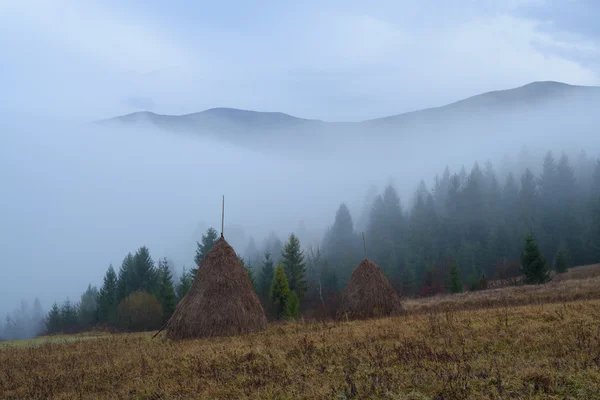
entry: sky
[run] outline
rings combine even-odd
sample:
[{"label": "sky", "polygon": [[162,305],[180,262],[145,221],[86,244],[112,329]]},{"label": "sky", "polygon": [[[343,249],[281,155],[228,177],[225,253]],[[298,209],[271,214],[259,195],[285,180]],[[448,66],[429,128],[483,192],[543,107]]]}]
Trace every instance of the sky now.
[{"label": "sky", "polygon": [[[453,129],[431,120],[413,131],[377,136],[357,130],[351,138],[345,130],[351,124],[322,124],[339,127],[318,137],[299,136],[303,145],[291,151],[290,132],[280,132],[277,149],[264,138],[244,138],[259,144],[253,147],[200,134],[173,135],[138,126],[125,129],[92,127],[88,122],[142,110],[165,114],[187,114],[215,107],[284,112],[300,117],[336,121],[361,121],[445,104],[487,91],[517,87],[534,81],[549,80],[581,85],[600,85],[600,2],[579,0],[549,1],[536,0],[376,1],[345,0],[286,2],[115,0],[0,0],[0,253],[0,318],[22,300],[39,297],[45,310],[68,297],[75,302],[89,283],[99,286],[110,262],[117,270],[126,254],[147,245],[155,260],[164,256],[173,260],[178,271],[192,263],[197,240],[209,226],[220,227],[221,194],[226,194],[226,237],[240,253],[252,236],[259,245],[273,231],[284,240],[292,231],[301,237],[303,245],[318,243],[342,201],[348,205],[356,222],[364,217],[364,197],[371,184],[379,191],[389,182],[396,187],[406,208],[421,178],[430,182],[447,164],[454,168],[501,157],[506,148],[514,157],[524,140],[539,145],[540,152],[567,140],[575,152],[585,147],[593,157],[599,154],[596,105],[581,99],[567,107],[568,101],[535,111],[519,109],[515,121],[501,113],[500,120],[487,119],[479,126],[470,116],[458,118]],[[323,150],[318,157],[302,156],[312,148]]]},{"label": "sky", "polygon": [[102,0],[2,0],[0,4],[0,113],[49,117],[61,120],[94,120],[142,110],[168,114],[191,113],[214,107],[230,107],[263,111],[280,111],[301,117],[337,121],[358,121],[444,104],[483,92],[520,86],[536,80],[553,80],[582,85],[600,85],[600,3],[593,0],[459,0],[447,3],[434,0],[383,0],[375,2],[345,0],[289,2],[271,1],[215,1]]}]

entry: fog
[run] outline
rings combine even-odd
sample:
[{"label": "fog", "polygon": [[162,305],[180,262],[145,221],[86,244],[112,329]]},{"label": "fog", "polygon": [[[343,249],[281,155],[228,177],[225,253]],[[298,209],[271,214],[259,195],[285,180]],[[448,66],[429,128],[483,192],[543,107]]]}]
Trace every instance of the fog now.
[{"label": "fog", "polygon": [[560,104],[519,108],[518,112],[489,114],[478,122],[476,114],[454,120],[432,120],[406,128],[363,126],[344,130],[336,128],[320,137],[301,140],[281,131],[290,142],[282,141],[274,147],[258,137],[252,146],[198,134],[171,133],[146,126],[102,126],[30,118],[26,120],[4,116],[1,122],[0,179],[2,183],[0,238],[2,278],[0,282],[0,316],[17,307],[22,299],[39,298],[46,311],[53,302],[69,298],[76,301],[89,283],[99,286],[110,262],[117,270],[125,255],[144,245],[149,248],[154,259],[165,256],[173,260],[178,270],[192,265],[196,241],[210,225],[220,230],[221,196],[225,195],[225,236],[238,252],[242,253],[251,237],[259,244],[273,231],[283,240],[292,232],[298,233],[303,245],[319,242],[341,202],[348,204],[355,222],[364,219],[364,198],[371,185],[379,191],[389,182],[395,186],[405,207],[421,178],[428,184],[447,165],[454,169],[490,160],[497,166],[506,154],[515,158],[524,145],[535,158],[552,149],[573,152],[585,149],[595,156],[599,151],[598,118],[594,113],[597,103],[562,98]]}]

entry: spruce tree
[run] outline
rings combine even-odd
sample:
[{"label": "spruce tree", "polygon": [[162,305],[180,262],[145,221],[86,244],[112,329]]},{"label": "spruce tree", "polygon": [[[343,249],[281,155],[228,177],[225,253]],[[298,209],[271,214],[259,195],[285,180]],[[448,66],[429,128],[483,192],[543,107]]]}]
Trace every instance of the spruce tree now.
[{"label": "spruce tree", "polygon": [[79,308],[78,312],[81,325],[84,329],[88,329],[92,327],[97,321],[97,303],[98,291],[96,287],[89,284],[87,289],[81,296],[81,300],[79,304]]},{"label": "spruce tree", "polygon": [[51,308],[45,321],[45,330],[47,335],[49,335],[61,332],[63,328],[60,310],[56,302],[54,302],[52,308]]},{"label": "spruce tree", "polygon": [[302,299],[307,287],[305,279],[306,267],[303,252],[300,248],[300,243],[297,237],[292,233],[287,244],[286,244],[282,253],[282,259],[281,261],[285,270],[287,281],[288,279],[290,291],[291,290],[295,291],[299,298]]},{"label": "spruce tree", "polygon": [[568,267],[565,252],[563,248],[561,248],[557,251],[557,255],[555,261],[555,268],[558,274],[559,273],[564,273],[568,271]]},{"label": "spruce tree", "polygon": [[521,266],[522,272],[525,278],[524,281],[527,284],[542,284],[548,282],[550,279],[550,273],[545,259],[541,253],[538,245],[533,234],[531,233],[526,237],[524,249],[521,255]]},{"label": "spruce tree", "polygon": [[132,288],[133,284],[134,274],[134,264],[133,255],[129,252],[124,259],[120,268],[118,276],[117,293],[117,304],[127,297],[129,294],[133,292]]},{"label": "spruce tree", "polygon": [[297,295],[295,291],[291,291],[286,303],[286,306],[285,315],[287,318],[294,319],[298,318],[300,314],[299,307],[299,300]]},{"label": "spruce tree", "polygon": [[590,251],[590,261],[594,263],[600,262],[600,196],[594,200],[592,207],[592,219],[588,239],[588,244]]},{"label": "spruce tree", "polygon": [[201,243],[197,242],[197,247],[195,256],[194,260],[196,267],[191,269],[192,276],[195,278],[197,274],[198,269],[218,239],[218,233],[214,228],[210,227],[202,237]]},{"label": "spruce tree", "polygon": [[68,333],[73,333],[78,331],[80,327],[79,322],[78,315],[77,306],[72,303],[68,298],[63,304],[60,309],[60,315],[62,328],[63,332]]},{"label": "spruce tree", "polygon": [[286,276],[283,266],[280,263],[275,270],[273,280],[270,291],[270,295],[272,302],[275,307],[275,312],[278,319],[279,319],[285,316],[286,308],[288,303],[288,299],[290,295],[290,290]]},{"label": "spruce tree", "polygon": [[257,292],[257,285],[256,280],[254,275],[254,271],[252,265],[246,262],[244,258],[241,255],[237,254],[237,257],[239,261],[242,265],[246,271],[250,279],[252,285],[255,292]]},{"label": "spruce tree", "polygon": [[156,293],[158,286],[158,277],[154,262],[147,247],[145,246],[141,246],[133,257],[133,263],[134,277],[132,280],[132,286],[129,288],[131,293],[137,291],[144,291],[148,293]]},{"label": "spruce tree", "polygon": [[266,252],[262,263],[262,267],[259,276],[258,280],[259,288],[259,293],[263,299],[269,297],[270,288],[273,281],[274,271],[273,261],[269,252]]},{"label": "spruce tree", "polygon": [[118,299],[117,296],[117,276],[111,263],[105,275],[102,287],[98,293],[97,303],[98,311],[98,319],[100,323],[107,323],[112,325],[116,323]]},{"label": "spruce tree", "polygon": [[158,272],[158,288],[156,296],[162,306],[164,321],[168,320],[173,313],[177,304],[177,298],[174,287],[172,275],[166,258],[159,259],[157,274]]},{"label": "spruce tree", "polygon": [[484,290],[488,289],[488,280],[486,275],[484,271],[479,279],[478,290]]},{"label": "spruce tree", "polygon": [[41,335],[44,331],[44,319],[42,307],[40,302],[37,296],[34,301],[31,320],[32,324],[32,331],[33,335],[37,336]]},{"label": "spruce tree", "polygon": [[191,271],[187,271],[184,266],[182,273],[176,286],[177,300],[179,303],[188,292],[193,282],[194,276]]},{"label": "spruce tree", "polygon": [[460,293],[463,291],[462,284],[460,278],[458,267],[456,260],[453,260],[451,264],[449,272],[449,276],[447,284],[447,288],[450,293]]}]

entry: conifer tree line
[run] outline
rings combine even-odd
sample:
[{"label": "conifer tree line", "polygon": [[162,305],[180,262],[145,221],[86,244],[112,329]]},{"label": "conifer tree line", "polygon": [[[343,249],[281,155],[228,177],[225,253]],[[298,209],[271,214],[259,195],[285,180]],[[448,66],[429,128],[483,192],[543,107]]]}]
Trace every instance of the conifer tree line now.
[{"label": "conifer tree line", "polygon": [[[573,164],[564,153],[557,156],[549,151],[540,166],[509,171],[498,174],[489,162],[482,167],[477,162],[468,170],[451,171],[448,167],[434,178],[431,189],[422,181],[411,199],[404,203],[392,185],[388,186],[380,193],[372,193],[364,219],[368,257],[380,266],[394,287],[404,296],[426,296],[444,292],[451,293],[488,288],[489,281],[505,280],[515,283],[545,283],[556,273],[564,273],[569,267],[600,262],[600,161],[581,156]],[[303,246],[293,233],[283,242],[272,233],[260,251],[252,239],[243,256],[238,255],[270,319],[296,318],[300,313],[318,317],[333,316],[342,291],[355,267],[364,256],[362,242],[348,207],[342,202],[320,244]],[[174,266],[164,257],[155,264],[146,246],[126,255],[119,269],[109,266],[100,289],[90,285],[76,305],[68,301],[59,306],[54,303],[45,320],[45,331],[49,333],[78,331],[97,326],[127,330],[155,329],[167,320],[189,289],[206,256],[218,239],[217,230],[209,228],[198,243],[192,270],[184,269],[174,280]],[[152,310],[152,319],[145,310]]]}]

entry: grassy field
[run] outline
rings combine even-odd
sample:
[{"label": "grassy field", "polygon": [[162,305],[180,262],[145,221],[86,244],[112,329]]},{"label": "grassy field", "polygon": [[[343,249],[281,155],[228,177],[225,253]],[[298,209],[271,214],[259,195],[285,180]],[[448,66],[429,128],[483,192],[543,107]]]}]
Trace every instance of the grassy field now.
[{"label": "grassy field", "polygon": [[406,301],[407,316],[356,322],[299,322],[269,325],[265,332],[239,337],[172,342],[160,336],[153,340],[150,333],[110,335],[92,340],[59,341],[27,346],[7,346],[0,348],[0,398],[91,398],[186,399],[190,398],[223,399],[448,399],[600,399],[600,277],[563,279],[544,286],[507,288],[467,294]]}]

